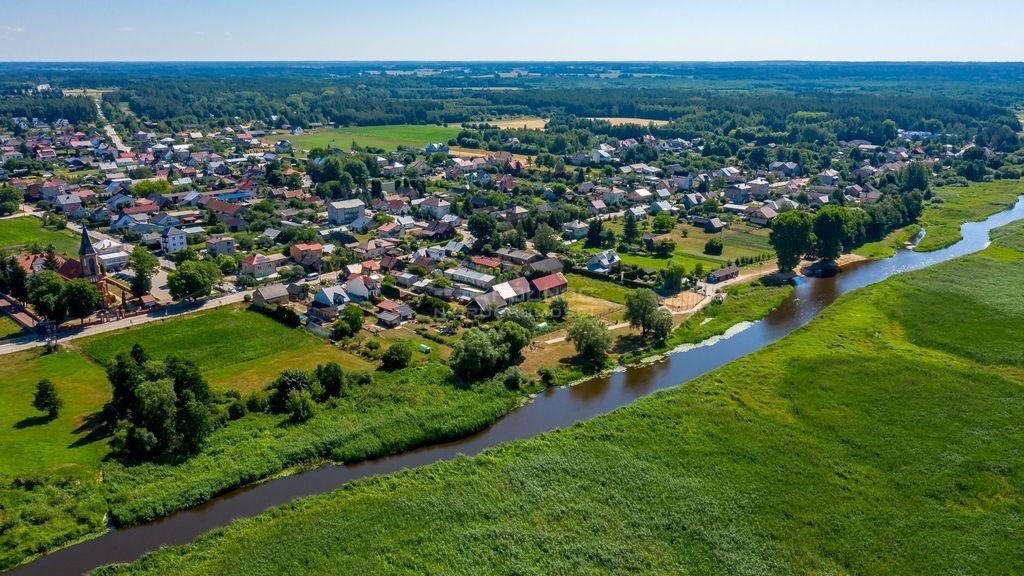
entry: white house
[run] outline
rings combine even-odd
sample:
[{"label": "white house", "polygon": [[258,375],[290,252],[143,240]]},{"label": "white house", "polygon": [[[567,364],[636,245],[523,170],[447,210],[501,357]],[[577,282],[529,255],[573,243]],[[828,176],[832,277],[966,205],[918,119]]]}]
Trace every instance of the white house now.
[{"label": "white house", "polygon": [[181,251],[187,248],[187,235],[181,230],[174,227],[170,227],[161,234],[161,246],[165,254],[173,254]]},{"label": "white house", "polygon": [[332,224],[343,225],[350,224],[365,215],[365,204],[360,200],[354,199],[333,202],[328,205],[328,213],[329,219]]}]

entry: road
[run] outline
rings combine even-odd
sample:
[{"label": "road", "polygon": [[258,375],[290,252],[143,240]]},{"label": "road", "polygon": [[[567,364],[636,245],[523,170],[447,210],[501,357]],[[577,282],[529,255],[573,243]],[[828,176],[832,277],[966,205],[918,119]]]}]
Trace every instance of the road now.
[{"label": "road", "polygon": [[116,131],[103,114],[101,103],[103,95],[99,94],[93,96],[97,109],[98,117],[103,121],[106,134],[115,147],[121,152],[130,152],[131,149],[125,145]]}]

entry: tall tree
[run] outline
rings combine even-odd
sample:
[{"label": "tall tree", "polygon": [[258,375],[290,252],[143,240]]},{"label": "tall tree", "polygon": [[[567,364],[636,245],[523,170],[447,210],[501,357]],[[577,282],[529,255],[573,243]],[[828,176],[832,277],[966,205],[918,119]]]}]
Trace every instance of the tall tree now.
[{"label": "tall tree", "polygon": [[80,319],[84,324],[84,320],[104,305],[103,293],[96,286],[86,279],[78,278],[65,283],[63,290],[63,297],[66,303],[67,312],[70,317]]},{"label": "tall tree", "polygon": [[636,218],[631,211],[626,211],[624,222],[623,235],[623,241],[630,244],[637,242],[640,236]]},{"label": "tall tree", "polygon": [[51,419],[55,418],[63,405],[62,399],[60,398],[55,385],[48,379],[43,379],[37,383],[35,393],[33,399],[33,407],[42,412],[46,412]]},{"label": "tall tree", "polygon": [[812,246],[814,240],[813,233],[814,219],[809,213],[797,210],[792,210],[779,215],[773,220],[769,238],[770,243],[775,249],[778,259],[780,270],[786,271],[794,269]]},{"label": "tall tree", "polygon": [[184,262],[168,275],[168,284],[171,295],[175,300],[194,300],[199,297],[208,295],[221,276],[220,270],[214,263],[207,261],[194,261],[190,260]]},{"label": "tall tree", "polygon": [[657,296],[651,289],[635,289],[626,294],[626,318],[632,327],[640,327],[645,336],[651,328],[653,324],[655,314],[659,307]]},{"label": "tall tree", "polygon": [[584,359],[594,363],[593,368],[598,369],[603,365],[614,338],[605,324],[598,319],[591,316],[579,316],[573,321],[568,330],[567,337],[569,341],[573,342],[579,356]]},{"label": "tall tree", "polygon": [[152,289],[152,278],[159,266],[159,260],[154,256],[143,246],[137,245],[133,250],[130,256],[129,265],[134,274],[131,283],[131,290],[134,297],[141,297],[149,293]]},{"label": "tall tree", "polygon": [[51,270],[46,270],[36,274],[28,281],[27,292],[27,300],[41,316],[56,324],[62,323],[67,318],[67,301],[64,295],[64,280],[55,272]]},{"label": "tall tree", "polygon": [[841,207],[833,206],[826,206],[817,215],[814,222],[814,233],[817,239],[818,256],[827,260],[835,260],[843,253],[843,240],[846,236],[846,216],[844,211]]}]

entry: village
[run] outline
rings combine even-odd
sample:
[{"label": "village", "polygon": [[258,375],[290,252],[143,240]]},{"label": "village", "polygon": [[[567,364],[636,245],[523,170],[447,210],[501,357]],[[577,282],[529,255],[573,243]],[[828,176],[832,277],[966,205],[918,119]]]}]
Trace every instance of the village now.
[{"label": "village", "polygon": [[[103,299],[76,318],[47,318],[12,290],[5,297],[5,310],[28,332],[54,339],[101,323],[164,313],[176,302],[217,298],[217,305],[247,303],[275,314],[298,317],[296,322],[327,338],[339,335],[333,327],[347,306],[357,307],[364,316],[363,329],[372,334],[414,324],[422,334],[456,334],[463,328],[497,318],[509,307],[534,304],[568,292],[568,309],[591,311],[613,329],[623,329],[622,298],[608,297],[629,288],[656,288],[660,302],[680,323],[686,315],[723,298],[722,287],[778,272],[767,232],[778,214],[793,210],[814,211],[835,202],[857,206],[879,204],[884,194],[872,184],[915,163],[934,164],[919,143],[933,139],[932,133],[899,133],[900,146],[889,148],[863,141],[841,142],[841,153],[864,159],[851,174],[828,169],[810,175],[796,162],[779,160],[752,167],[726,166],[700,173],[686,171],[677,160],[701,152],[703,142],[646,137],[604,143],[590,153],[566,154],[561,175],[507,152],[455,153],[446,142],[383,150],[295,150],[290,139],[303,135],[303,127],[271,131],[238,126],[213,132],[136,133],[126,146],[113,130],[16,117],[19,135],[0,135],[3,165],[12,167],[27,159],[43,170],[3,170],[0,177],[23,194],[24,202],[12,216],[33,219],[76,235],[78,250],[58,250],[30,237],[14,250],[27,279],[49,268],[68,281],[83,277],[96,286]],[[208,262],[210,273],[189,275],[187,294],[168,288],[179,266],[191,261]],[[536,312],[538,345],[557,341],[558,320]],[[330,186],[340,175],[324,176],[332,163],[361,177],[340,192]],[[658,163],[625,163],[638,146],[659,151]],[[160,264],[142,271],[131,255],[139,246]],[[665,269],[669,261],[679,262],[679,277],[665,283]],[[940,155],[964,154],[945,145]],[[139,273],[153,278],[132,285]]]}]

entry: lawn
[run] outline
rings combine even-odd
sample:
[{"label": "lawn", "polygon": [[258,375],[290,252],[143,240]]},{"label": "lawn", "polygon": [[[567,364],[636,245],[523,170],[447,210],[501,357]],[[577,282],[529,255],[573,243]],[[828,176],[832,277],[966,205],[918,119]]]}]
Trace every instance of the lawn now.
[{"label": "lawn", "polygon": [[40,220],[34,217],[19,217],[0,220],[0,249],[17,249],[35,245],[45,248],[52,243],[58,252],[69,255],[77,255],[80,241],[78,236],[67,230],[58,231],[43,228]]},{"label": "lawn", "polygon": [[570,292],[574,292],[597,299],[604,300],[618,304],[625,304],[626,295],[629,291],[629,289],[619,284],[614,283],[610,281],[597,279],[577,274],[569,273],[565,273]]},{"label": "lawn", "polygon": [[[682,265],[688,270],[692,270],[699,264],[707,271],[720,267],[724,267],[727,261],[744,257],[751,258],[774,252],[768,241],[769,230],[734,221],[730,227],[719,233],[712,234],[705,232],[702,228],[680,223],[668,234],[677,244],[671,258]],[[619,253],[622,260],[628,264],[659,270],[666,266],[669,259],[635,254]],[[723,254],[718,256],[704,254],[704,245],[712,238],[720,239],[723,243]],[[621,237],[623,226],[622,218],[612,222],[606,222],[605,227],[612,230]],[[641,221],[640,230],[642,234],[651,232]]]},{"label": "lawn", "polygon": [[298,156],[305,156],[304,152],[314,148],[332,146],[348,150],[354,140],[359,146],[379,148],[389,151],[394,151],[400,146],[422,149],[429,143],[446,143],[458,134],[460,128],[456,126],[418,125],[390,125],[386,126],[365,126],[307,130],[302,135],[292,135],[285,133],[271,135],[263,138],[274,143],[279,139],[288,139],[292,144]]},{"label": "lawn", "polygon": [[[479,456],[357,482],[331,494],[310,498],[212,532],[189,546],[163,549],[130,566],[105,570],[100,574],[221,575],[323,574],[342,566],[353,573],[796,574],[1024,574],[1019,535],[1024,528],[1024,388],[1024,359],[1018,340],[1024,320],[1024,253],[997,245],[985,252],[890,280],[844,297],[814,321],[778,343],[698,379],[571,428],[492,449]],[[1024,230],[1020,224],[999,240],[1019,247]]]},{"label": "lawn", "polygon": [[972,184],[967,187],[946,187],[934,188],[933,192],[942,202],[933,200],[927,204],[919,222],[926,230],[926,234],[916,249],[922,251],[937,250],[955,243],[961,239],[960,227],[963,222],[982,220],[1013,205],[1017,197],[1024,193],[1024,183],[1017,181],[1004,180],[998,181]]},{"label": "lawn", "polygon": [[334,361],[347,368],[368,369],[372,366],[361,358],[332,346],[322,339],[304,331],[289,328],[263,315],[238,307],[223,307],[212,311],[150,324],[80,340],[75,343],[89,358],[99,363],[113,359],[118,353],[129,350],[134,343],[140,342],[156,357],[176,354],[196,362],[214,386],[236,389],[244,392],[262,388],[285,367],[314,367],[319,363]]},{"label": "lawn", "polygon": [[[271,476],[300,464],[327,459],[348,462],[391,453],[443,439],[461,437],[489,425],[512,408],[520,395],[488,382],[465,391],[451,384],[450,370],[440,362],[451,350],[433,343],[430,356],[417,353],[417,366],[392,373],[375,372],[373,384],[319,406],[317,415],[304,425],[287,425],[283,415],[250,414],[216,430],[200,453],[179,463],[125,465],[108,457],[107,434],[94,424],[111,392],[102,364],[138,342],[156,359],[175,353],[195,361],[214,386],[246,392],[263,388],[285,368],[313,369],[318,364],[336,360],[347,369],[372,369],[376,366],[299,329],[290,329],[263,315],[240,308],[224,308],[71,342],[68,350],[46,355],[31,351],[5,356],[0,371],[0,430],[0,569],[10,567],[33,555],[104,530],[106,515],[119,524],[147,521],[185,507],[196,505],[226,490]],[[44,377],[53,380],[65,404],[55,421],[44,418],[30,406],[35,384]],[[415,344],[424,340],[410,333]]]},{"label": "lawn", "polygon": [[3,340],[20,336],[25,333],[21,325],[16,322],[10,317],[6,315],[0,315],[0,340]]},{"label": "lawn", "polygon": [[686,320],[674,331],[667,344],[671,347],[681,344],[696,344],[724,333],[730,328],[742,322],[753,322],[761,319],[784,302],[793,293],[793,287],[789,285],[775,287],[762,285],[758,282],[733,286],[728,289],[725,301],[721,303],[714,303]]}]

